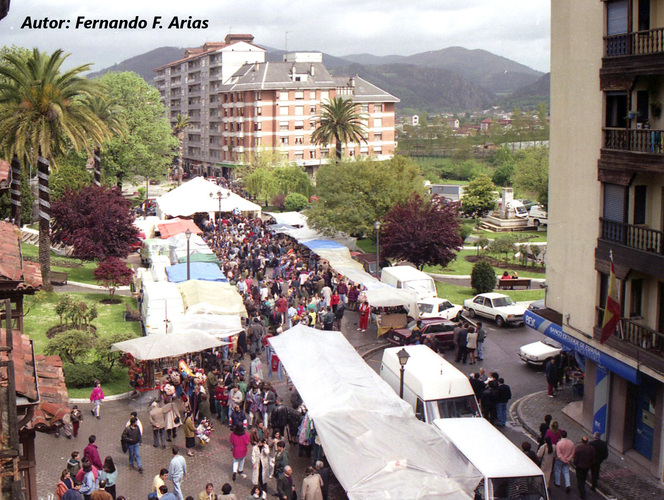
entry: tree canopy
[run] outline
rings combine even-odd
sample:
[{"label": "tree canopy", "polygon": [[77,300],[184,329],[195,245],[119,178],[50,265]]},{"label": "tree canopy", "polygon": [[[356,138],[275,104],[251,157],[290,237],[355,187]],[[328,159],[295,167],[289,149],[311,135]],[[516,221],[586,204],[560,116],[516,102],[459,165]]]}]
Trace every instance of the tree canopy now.
[{"label": "tree canopy", "polygon": [[94,272],[95,279],[104,287],[109,290],[110,300],[112,301],[116,289],[121,286],[127,286],[131,284],[133,279],[133,272],[124,261],[116,257],[108,257],[101,261],[98,265]]},{"label": "tree canopy", "polygon": [[108,97],[116,103],[121,103],[124,108],[124,120],[126,124],[126,133],[121,136],[116,136],[102,144],[101,161],[107,176],[115,177],[119,180],[139,177],[152,179],[163,177],[167,174],[178,145],[178,140],[174,135],[164,107],[160,100],[159,92],[136,73],[130,72],[108,72],[98,80],[108,89]]},{"label": "tree canopy", "polygon": [[102,259],[107,256],[126,257],[131,251],[130,245],[138,236],[138,230],[133,224],[133,219],[130,213],[130,202],[123,198],[119,189],[90,185],[77,191],[67,191],[65,196],[53,204],[52,209],[53,220],[52,231],[54,241],[63,242],[74,247],[74,256],[84,259]]},{"label": "tree canopy", "polygon": [[516,156],[515,167],[514,185],[515,189],[519,191],[535,198],[538,202],[546,207],[548,204],[548,192],[549,152],[548,148],[540,147],[519,152]]},{"label": "tree canopy", "polygon": [[458,203],[443,203],[441,198],[424,198],[416,194],[394,207],[383,217],[381,233],[381,247],[384,257],[400,260],[406,260],[414,264],[420,269],[426,264],[446,267],[450,262],[456,258],[456,253],[462,248],[463,242],[459,233]]},{"label": "tree canopy", "polygon": [[335,143],[337,162],[342,159],[342,145],[351,142],[366,142],[366,133],[365,117],[359,110],[359,105],[350,99],[345,99],[339,96],[333,98],[329,101],[321,105],[321,111],[318,117],[318,122],[315,130],[311,135],[311,139],[312,143],[324,146]]},{"label": "tree canopy", "polygon": [[464,194],[462,201],[462,209],[465,214],[469,216],[482,217],[496,208],[495,193],[496,187],[487,175],[479,175],[474,179],[465,187]]},{"label": "tree canopy", "polygon": [[373,224],[377,220],[382,219],[392,207],[408,199],[413,192],[420,194],[424,193],[423,179],[418,165],[411,160],[403,157],[395,157],[389,160],[381,161],[370,159],[322,165],[317,174],[317,194],[318,200],[307,212],[309,222],[313,227],[326,232],[341,231],[358,236],[374,234]]}]

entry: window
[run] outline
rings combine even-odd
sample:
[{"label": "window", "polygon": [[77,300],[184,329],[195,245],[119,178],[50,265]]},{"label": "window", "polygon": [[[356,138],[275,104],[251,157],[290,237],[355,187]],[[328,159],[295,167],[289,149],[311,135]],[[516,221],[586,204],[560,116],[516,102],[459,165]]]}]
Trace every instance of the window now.
[{"label": "window", "polygon": [[368,105],[360,105],[359,110],[362,113],[367,113],[369,112],[369,108]]},{"label": "window", "polygon": [[311,90],[310,93],[310,98],[311,100],[315,100],[316,98],[316,92],[315,90]]},{"label": "window", "polygon": [[279,115],[282,116],[287,116],[289,111],[288,106],[280,106],[279,109]]},{"label": "window", "polygon": [[256,139],[255,137],[255,145],[256,147],[260,147],[262,144],[262,139],[261,137],[257,137]]},{"label": "window", "polygon": [[612,36],[615,35],[624,35],[628,33],[628,0],[618,0],[606,4],[607,6],[607,34],[609,37],[606,49],[607,56],[613,56],[626,55],[628,49],[627,36]]},{"label": "window", "polygon": [[383,140],[382,133],[375,133],[374,136],[374,140],[377,141],[381,141]]},{"label": "window", "polygon": [[255,122],[254,125],[254,131],[258,131],[262,130],[262,123],[260,122]]},{"label": "window", "polygon": [[415,411],[415,415],[418,420],[425,421],[424,406],[424,405],[423,401],[419,398],[417,398]]},{"label": "window", "polygon": [[627,92],[618,91],[605,93],[606,103],[606,120],[605,118],[606,127],[623,128],[627,127],[628,101]]},{"label": "window", "polygon": [[289,124],[287,121],[283,121],[279,123],[279,130],[282,131],[288,131],[289,129]]},{"label": "window", "polygon": [[316,105],[312,105],[311,104],[309,113],[311,114],[315,114],[316,112]]},{"label": "window", "polygon": [[646,201],[647,185],[636,185],[634,189],[634,209],[633,224],[646,224]]},{"label": "window", "polygon": [[321,148],[321,158],[329,158],[329,148]]},{"label": "window", "polygon": [[303,116],[304,114],[304,107],[302,106],[295,106],[295,115],[298,116]]},{"label": "window", "polygon": [[373,123],[374,121],[374,128],[382,128],[382,119],[380,118],[374,118]]},{"label": "window", "polygon": [[642,309],[643,293],[644,279],[632,279],[630,282],[630,317],[642,317]]},{"label": "window", "polygon": [[280,137],[280,144],[284,145],[288,145],[288,137],[286,136],[282,137]]},{"label": "window", "polygon": [[329,99],[329,91],[325,90],[322,90],[321,93],[321,101],[324,101]]},{"label": "window", "polygon": [[304,128],[304,121],[296,121],[295,120],[294,125],[295,130],[303,130]]},{"label": "window", "polygon": [[311,159],[315,159],[315,150],[310,150],[309,153],[309,158]]},{"label": "window", "polygon": [[650,30],[650,0],[639,0],[638,11],[638,31],[645,31]]},{"label": "window", "polygon": [[287,101],[288,99],[288,92],[286,91],[281,91],[279,94],[279,99]]},{"label": "window", "polygon": [[256,110],[256,116],[262,116],[262,107],[257,107]]},{"label": "window", "polygon": [[304,155],[303,151],[296,151],[294,154],[294,159],[297,160],[302,160],[304,159]]},{"label": "window", "polygon": [[304,91],[295,91],[295,98],[296,100],[300,100],[304,99]]},{"label": "window", "polygon": [[255,100],[259,101],[263,98],[262,97],[261,91],[256,91],[255,94]]},{"label": "window", "polygon": [[374,146],[373,150],[374,154],[378,155],[382,154],[382,147],[380,146]]},{"label": "window", "polygon": [[304,143],[303,136],[295,136],[294,141],[295,144],[297,145],[301,145]]},{"label": "window", "polygon": [[381,104],[374,104],[374,112],[377,113],[382,113],[383,111],[383,105]]}]

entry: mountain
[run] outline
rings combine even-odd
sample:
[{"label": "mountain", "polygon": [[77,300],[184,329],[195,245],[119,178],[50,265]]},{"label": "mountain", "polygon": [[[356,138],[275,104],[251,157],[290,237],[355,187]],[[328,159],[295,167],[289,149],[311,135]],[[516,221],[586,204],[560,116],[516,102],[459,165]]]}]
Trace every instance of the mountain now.
[{"label": "mountain", "polygon": [[452,70],[467,78],[473,84],[482,86],[493,93],[511,93],[519,88],[535,82],[543,74],[526,66],[506,58],[481,49],[470,50],[460,47],[451,47],[442,50],[424,52],[408,56],[389,55],[385,56],[375,56],[368,54],[354,54],[343,56],[343,58],[364,65],[379,65],[399,63],[431,68],[438,68]]},{"label": "mountain", "polygon": [[550,79],[551,75],[550,73],[546,73],[535,82],[526,86],[520,88],[513,92],[510,96],[512,98],[539,97],[546,98],[548,101],[550,94]]},{"label": "mountain", "polygon": [[97,72],[89,73],[86,77],[91,78],[99,77],[108,72],[115,72],[132,71],[137,73],[151,85],[156,74],[153,69],[160,66],[182,58],[185,49],[174,47],[161,47],[145,53],[125,60],[110,67],[101,70]]},{"label": "mountain", "polygon": [[496,96],[487,90],[472,83],[457,73],[446,69],[421,67],[409,64],[390,64],[378,66],[353,64],[336,68],[331,72],[335,75],[344,76],[357,75],[398,97],[401,101],[399,108],[413,108],[430,112],[449,111],[461,111],[473,109],[484,109],[496,102]]}]

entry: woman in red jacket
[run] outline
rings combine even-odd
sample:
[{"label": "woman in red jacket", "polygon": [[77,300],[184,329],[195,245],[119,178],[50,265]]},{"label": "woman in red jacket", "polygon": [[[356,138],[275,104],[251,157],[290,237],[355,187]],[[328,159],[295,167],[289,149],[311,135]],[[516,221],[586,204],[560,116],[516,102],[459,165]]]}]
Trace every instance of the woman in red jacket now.
[{"label": "woman in red jacket", "polygon": [[368,324],[371,308],[366,298],[361,301],[359,308],[360,318],[359,326],[358,330],[365,332],[368,327]]},{"label": "woman in red jacket", "polygon": [[233,473],[232,478],[235,482],[237,474],[244,478],[248,477],[243,472],[245,458],[247,454],[249,443],[250,445],[250,437],[242,424],[238,424],[234,428],[230,436],[230,441],[232,449],[233,461]]}]

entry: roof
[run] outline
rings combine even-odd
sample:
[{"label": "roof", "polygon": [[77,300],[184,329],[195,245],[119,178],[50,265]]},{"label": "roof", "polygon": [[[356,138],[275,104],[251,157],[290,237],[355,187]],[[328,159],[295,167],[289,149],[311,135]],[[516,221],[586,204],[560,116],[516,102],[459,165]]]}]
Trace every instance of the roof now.
[{"label": "roof", "polygon": [[172,219],[166,220],[158,224],[158,228],[162,239],[167,239],[178,234],[185,233],[188,229],[193,234],[201,234],[202,230],[195,224],[193,220],[176,218]]},{"label": "roof", "polygon": [[180,59],[163,65],[153,69],[154,72],[189,60],[193,60],[203,55],[206,55],[218,51],[240,42],[248,43],[261,50],[266,51],[264,48],[252,43],[253,36],[248,34],[228,34],[224,42],[208,42],[201,47],[195,48],[189,48],[185,49],[184,57]]},{"label": "roof", "polygon": [[[323,64],[319,62],[268,62],[266,63],[255,63],[243,65],[231,78],[229,83],[221,87],[220,92],[255,90],[271,90],[288,88],[299,89],[322,88],[331,88],[335,86],[335,82]],[[293,69],[297,75],[308,75],[305,81],[293,81],[292,74]],[[313,67],[313,75],[310,73]]]},{"label": "roof", "polygon": [[8,222],[0,221],[0,285],[3,282],[14,282],[16,290],[23,290],[27,292],[34,291],[42,286],[41,269],[37,263],[23,261],[20,246],[20,230],[14,225]]},{"label": "roof", "polygon": [[390,94],[382,89],[362,78],[357,75],[353,77],[334,76],[337,86],[347,86],[351,80],[354,82],[353,89],[353,100],[357,102],[400,102],[400,99]]},{"label": "roof", "polygon": [[467,376],[427,346],[423,345],[408,346],[388,348],[384,350],[382,363],[398,371],[399,363],[396,355],[403,347],[411,357],[405,365],[404,382],[425,401],[431,401],[475,394]]},{"label": "roof", "polygon": [[391,275],[395,277],[401,281],[426,279],[431,280],[432,278],[425,273],[413,267],[407,266],[390,266],[382,268],[382,272]]},{"label": "roof", "polygon": [[489,478],[509,477],[542,476],[542,470],[506,437],[484,418],[448,418],[446,419],[436,419],[434,423],[454,444],[473,465]]},{"label": "roof", "polygon": [[475,296],[481,296],[487,298],[493,299],[495,298],[508,297],[507,295],[495,292],[489,292],[485,293],[482,293]]}]

